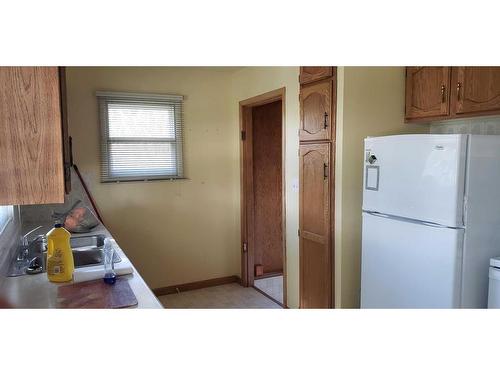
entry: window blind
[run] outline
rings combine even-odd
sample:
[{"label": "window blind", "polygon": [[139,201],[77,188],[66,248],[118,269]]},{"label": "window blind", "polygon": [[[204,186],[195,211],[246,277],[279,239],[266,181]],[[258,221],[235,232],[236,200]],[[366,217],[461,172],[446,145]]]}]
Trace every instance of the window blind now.
[{"label": "window blind", "polygon": [[101,125],[101,182],[108,182],[171,179],[183,178],[182,148],[183,144],[183,97],[175,95],[155,95],[108,92],[97,92]]}]

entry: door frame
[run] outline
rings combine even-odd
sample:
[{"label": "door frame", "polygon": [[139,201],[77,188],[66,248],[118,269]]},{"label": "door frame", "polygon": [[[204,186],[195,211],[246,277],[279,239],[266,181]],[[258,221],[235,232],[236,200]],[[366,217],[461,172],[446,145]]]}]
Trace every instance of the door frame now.
[{"label": "door frame", "polygon": [[285,176],[286,134],[285,107],[286,89],[284,87],[252,97],[239,102],[240,151],[240,187],[241,227],[241,282],[244,287],[252,287],[254,284],[254,270],[253,227],[247,225],[253,219],[253,173],[252,164],[253,160],[252,119],[252,108],[281,100],[282,118],[282,235],[283,269],[283,306],[287,307],[287,299],[286,246],[286,191]]}]

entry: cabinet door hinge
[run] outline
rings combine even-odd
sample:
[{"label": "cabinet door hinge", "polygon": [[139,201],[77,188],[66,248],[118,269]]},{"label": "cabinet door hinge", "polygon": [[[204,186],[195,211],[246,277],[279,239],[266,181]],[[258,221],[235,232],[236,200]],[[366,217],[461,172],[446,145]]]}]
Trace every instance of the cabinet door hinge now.
[{"label": "cabinet door hinge", "polygon": [[244,242],[243,245],[243,252],[247,252],[248,250],[248,246],[246,242]]},{"label": "cabinet door hinge", "polygon": [[244,141],[246,140],[246,132],[247,131],[243,130],[241,132],[241,140]]},{"label": "cabinet door hinge", "polygon": [[298,235],[300,238],[300,229],[298,229]]}]

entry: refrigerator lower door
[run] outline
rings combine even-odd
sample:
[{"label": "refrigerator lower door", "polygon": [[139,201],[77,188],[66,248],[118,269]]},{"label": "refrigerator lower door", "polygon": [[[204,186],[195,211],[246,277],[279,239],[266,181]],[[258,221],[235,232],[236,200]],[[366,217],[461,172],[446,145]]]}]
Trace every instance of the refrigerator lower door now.
[{"label": "refrigerator lower door", "polygon": [[460,307],[460,292],[463,236],[465,230],[431,226],[410,220],[396,219],[375,214],[363,213],[362,259],[361,282],[361,308],[451,308]]}]

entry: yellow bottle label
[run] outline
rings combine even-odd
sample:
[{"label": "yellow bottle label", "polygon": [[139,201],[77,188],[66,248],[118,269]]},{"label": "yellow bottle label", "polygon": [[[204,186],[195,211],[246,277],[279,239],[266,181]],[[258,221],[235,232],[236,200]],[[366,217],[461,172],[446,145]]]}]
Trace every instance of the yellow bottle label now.
[{"label": "yellow bottle label", "polygon": [[62,273],[64,273],[64,264],[62,260],[62,253],[61,249],[55,249],[52,254],[52,256],[48,259],[47,260],[47,271],[49,275],[56,275]]},{"label": "yellow bottle label", "polygon": [[49,275],[53,275],[65,273],[65,269],[64,264],[62,258],[62,250],[60,249],[54,249],[52,257],[51,255],[47,261],[47,271]]}]

